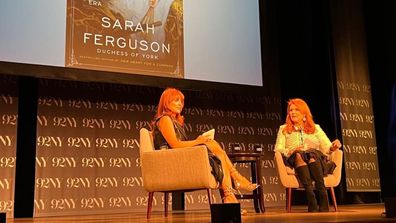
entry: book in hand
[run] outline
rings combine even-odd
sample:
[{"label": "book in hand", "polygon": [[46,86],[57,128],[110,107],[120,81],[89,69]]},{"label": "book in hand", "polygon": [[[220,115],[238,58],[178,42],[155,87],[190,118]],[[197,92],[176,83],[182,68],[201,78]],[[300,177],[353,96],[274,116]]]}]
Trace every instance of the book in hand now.
[{"label": "book in hand", "polygon": [[215,133],[215,129],[211,129],[211,130],[205,132],[201,135],[208,137],[208,138],[213,140],[214,138]]}]

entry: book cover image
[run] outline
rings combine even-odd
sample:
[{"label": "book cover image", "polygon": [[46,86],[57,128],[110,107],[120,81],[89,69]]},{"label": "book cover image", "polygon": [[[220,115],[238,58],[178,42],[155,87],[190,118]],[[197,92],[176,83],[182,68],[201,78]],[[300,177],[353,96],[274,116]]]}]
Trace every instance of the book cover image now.
[{"label": "book cover image", "polygon": [[67,0],[66,59],[65,63],[66,67],[70,67],[139,74],[184,78],[183,14],[183,0]]}]

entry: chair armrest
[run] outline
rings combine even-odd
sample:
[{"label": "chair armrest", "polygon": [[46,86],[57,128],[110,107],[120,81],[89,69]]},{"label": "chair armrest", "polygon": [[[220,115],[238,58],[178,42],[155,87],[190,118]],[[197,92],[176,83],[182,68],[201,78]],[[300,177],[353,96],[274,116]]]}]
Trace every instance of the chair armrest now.
[{"label": "chair armrest", "polygon": [[153,143],[152,134],[149,130],[145,128],[141,128],[140,131],[140,153],[145,152],[147,152],[154,151],[154,147]]},{"label": "chair armrest", "polygon": [[216,182],[211,172],[207,149],[205,146],[196,146],[194,147],[182,148],[163,150],[159,150],[141,153],[141,168],[144,187],[148,192],[157,191],[163,191],[184,190],[202,188],[216,188]]},{"label": "chair armrest", "polygon": [[288,174],[286,169],[286,165],[284,163],[282,155],[280,152],[275,152],[274,156],[276,167],[280,176],[280,177],[285,176],[289,175]]},{"label": "chair armrest", "polygon": [[333,172],[334,179],[336,179],[336,182],[334,182],[334,185],[338,185],[341,179],[342,170],[343,160],[343,151],[339,149],[335,151],[330,155],[330,160],[332,160],[336,165],[336,167]]}]

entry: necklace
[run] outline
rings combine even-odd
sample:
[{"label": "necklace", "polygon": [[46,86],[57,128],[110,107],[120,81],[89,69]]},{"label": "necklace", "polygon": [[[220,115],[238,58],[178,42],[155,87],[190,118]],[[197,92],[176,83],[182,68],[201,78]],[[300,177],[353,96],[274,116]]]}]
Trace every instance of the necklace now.
[{"label": "necklace", "polygon": [[293,125],[294,130],[297,131],[301,131],[303,128],[301,126],[297,125]]}]

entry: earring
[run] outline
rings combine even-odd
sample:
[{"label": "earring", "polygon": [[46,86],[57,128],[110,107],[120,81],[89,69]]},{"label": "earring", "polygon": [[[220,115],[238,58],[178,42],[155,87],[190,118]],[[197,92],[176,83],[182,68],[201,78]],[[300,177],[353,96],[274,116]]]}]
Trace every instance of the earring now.
[{"label": "earring", "polygon": [[303,122],[306,122],[306,116],[303,117]]}]

